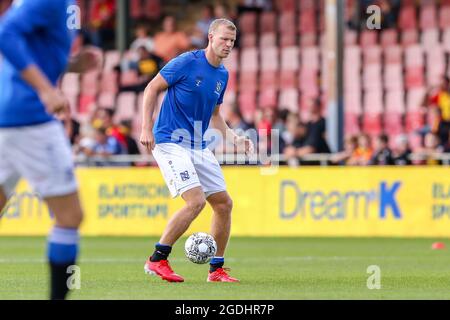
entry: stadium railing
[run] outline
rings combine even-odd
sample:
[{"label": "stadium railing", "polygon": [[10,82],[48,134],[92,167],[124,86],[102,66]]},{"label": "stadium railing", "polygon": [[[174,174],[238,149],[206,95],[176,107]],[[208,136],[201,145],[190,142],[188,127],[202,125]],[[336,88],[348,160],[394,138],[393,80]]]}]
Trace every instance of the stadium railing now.
[{"label": "stadium railing", "polygon": [[[89,157],[82,155],[77,155],[75,158],[75,163],[80,166],[106,166],[110,165],[115,166],[129,166],[133,163],[137,165],[156,165],[155,159],[150,155],[127,155],[99,156]],[[275,155],[258,157],[258,155],[247,156],[244,154],[223,154],[219,153],[215,155],[219,163],[223,165],[256,165],[273,164],[287,165],[286,158],[282,155]],[[440,161],[443,165],[450,166],[450,153],[438,153],[432,154],[414,153],[409,156],[411,161],[423,161],[429,159]],[[332,164],[332,160],[333,154],[310,154],[298,159],[304,164],[319,164],[322,166],[328,166]]]}]

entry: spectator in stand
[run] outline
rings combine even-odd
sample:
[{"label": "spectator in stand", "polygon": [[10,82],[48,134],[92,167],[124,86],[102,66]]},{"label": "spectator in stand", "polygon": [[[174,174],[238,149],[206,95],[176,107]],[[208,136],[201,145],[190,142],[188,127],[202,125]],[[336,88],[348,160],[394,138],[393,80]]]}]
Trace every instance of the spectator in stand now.
[{"label": "spectator in stand", "polygon": [[126,139],[123,133],[121,132],[120,127],[113,122],[114,110],[110,108],[100,108],[97,112],[97,114],[93,122],[94,129],[105,128],[107,135],[115,138],[122,147],[125,151],[127,146],[126,143]]},{"label": "spectator in stand", "polygon": [[85,154],[90,157],[103,157],[106,159],[103,161],[95,161],[96,166],[110,166],[125,165],[119,163],[106,160],[110,156],[124,154],[126,153],[123,146],[118,142],[116,138],[107,134],[107,130],[104,126],[99,128],[96,128],[94,136],[95,142],[92,149],[85,149]]},{"label": "spectator in stand", "polygon": [[133,128],[132,121],[130,120],[122,120],[119,126],[121,128],[119,129],[122,134],[125,138],[126,146],[126,153],[132,155],[137,155],[141,154],[138,145],[136,141],[133,137],[132,134]]},{"label": "spectator in stand", "polygon": [[442,146],[448,144],[448,140],[450,129],[450,122],[443,120],[442,113],[442,109],[435,107],[428,109],[428,121],[429,121],[428,125],[425,129],[426,132],[431,132],[435,134],[439,137]]},{"label": "spectator in stand", "polygon": [[393,165],[394,163],[393,159],[392,152],[389,147],[389,139],[387,135],[383,134],[380,135],[376,137],[374,144],[374,153],[371,158],[369,162],[370,165]]},{"label": "spectator in stand", "polygon": [[79,122],[72,118],[71,117],[69,112],[62,112],[56,115],[58,119],[63,125],[67,136],[72,146],[78,143],[80,139],[80,126]]},{"label": "spectator in stand", "polygon": [[112,49],[113,42],[114,40],[115,28],[116,0],[94,0],[91,9],[89,30],[89,34],[91,39],[91,43],[96,46],[101,47],[105,49]]},{"label": "spectator in stand", "polygon": [[442,121],[450,123],[450,77],[444,76],[441,82],[441,85],[437,88],[430,89],[427,94],[424,101],[424,106],[430,108],[435,107],[439,107],[441,110]]},{"label": "spectator in stand", "polygon": [[270,0],[241,0],[238,6],[238,13],[247,12],[254,12],[259,13],[263,11],[268,11],[272,10],[272,1]]},{"label": "spectator in stand", "polygon": [[211,5],[205,5],[202,10],[202,16],[197,22],[194,29],[193,34],[191,37],[191,42],[194,47],[198,48],[202,48],[206,47],[208,34],[209,26],[214,19],[213,10],[214,12],[214,7]]},{"label": "spectator in stand", "polygon": [[348,136],[350,137],[346,137],[344,144],[344,150],[335,154],[332,155],[331,160],[332,163],[335,164],[345,165],[350,163],[352,161],[352,157],[354,157],[356,150],[358,146],[358,140],[356,136]]},{"label": "spectator in stand", "polygon": [[440,142],[439,137],[435,134],[431,132],[430,132],[425,135],[424,143],[424,147],[423,148],[418,150],[421,154],[425,156],[425,159],[423,164],[430,165],[437,165],[442,164],[440,160],[436,159],[435,155],[436,155],[443,152],[444,148],[440,146]]},{"label": "spectator in stand", "polygon": [[173,58],[182,53],[190,48],[190,39],[185,33],[181,31],[177,31],[175,18],[172,16],[166,16],[163,21],[163,30],[155,34],[154,39],[154,43],[155,47],[154,54],[162,58],[166,62],[170,61]]},{"label": "spectator in stand", "polygon": [[299,164],[298,153],[305,145],[307,138],[307,128],[305,124],[301,122],[298,117],[290,117],[287,121],[287,131],[289,134],[289,141],[285,141],[287,142],[285,147],[283,150],[283,154],[288,165],[293,166],[298,166]]},{"label": "spectator in stand", "polygon": [[395,165],[411,165],[411,161],[410,157],[411,153],[412,153],[409,145],[408,138],[406,135],[400,135],[396,137],[395,143],[395,147],[393,151],[393,160]]},{"label": "spectator in stand", "polygon": [[349,160],[348,164],[351,165],[368,165],[372,157],[373,151],[371,146],[371,142],[370,137],[366,134],[361,134],[358,138],[358,147],[355,152],[354,156]]},{"label": "spectator in stand", "polygon": [[311,100],[309,121],[307,124],[307,135],[306,140],[303,147],[297,150],[297,156],[301,158],[306,155],[315,153],[322,154],[326,154],[331,152],[325,138],[326,134],[326,122],[321,113],[321,104],[319,99]]},{"label": "spectator in stand", "polygon": [[143,24],[140,24],[136,27],[135,32],[135,40],[131,43],[130,48],[131,51],[135,52],[137,58],[138,54],[138,50],[142,47],[145,47],[147,51],[152,52],[153,52],[154,48],[154,42],[152,37],[150,36],[147,25]]},{"label": "spectator in stand", "polygon": [[[134,70],[138,73],[139,77],[139,82],[135,84],[126,86],[119,86],[119,92],[128,91],[133,91],[137,93],[144,91],[150,81],[157,75],[164,65],[164,61],[158,56],[148,51],[147,51],[146,47],[143,46],[138,49],[138,60],[135,62],[129,62],[128,69]],[[118,78],[120,79],[120,75]]]},{"label": "spectator in stand", "polygon": [[287,120],[289,116],[290,112],[289,110],[285,108],[281,108],[281,110],[277,111],[278,109],[274,110],[275,114],[275,120],[273,126],[274,133],[273,131],[273,133],[275,138],[278,143],[279,153],[282,153],[282,149],[283,151],[285,147],[285,139],[283,138],[287,131]]}]

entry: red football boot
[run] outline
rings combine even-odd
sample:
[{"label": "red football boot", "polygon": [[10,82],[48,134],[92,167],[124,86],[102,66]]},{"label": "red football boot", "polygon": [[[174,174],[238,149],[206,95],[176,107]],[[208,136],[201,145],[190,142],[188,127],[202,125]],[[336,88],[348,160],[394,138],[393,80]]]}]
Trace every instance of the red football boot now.
[{"label": "red football boot", "polygon": [[156,275],[160,277],[160,278],[169,282],[183,282],[184,280],[181,276],[175,273],[174,272],[171,267],[168,261],[169,260],[161,260],[157,262],[153,262],[148,259],[144,265],[144,269],[145,273],[152,275]]},{"label": "red football boot", "polygon": [[230,270],[229,268],[218,268],[217,270],[213,272],[209,272],[207,280],[207,282],[239,282],[239,280],[228,275],[227,271],[231,271]]}]

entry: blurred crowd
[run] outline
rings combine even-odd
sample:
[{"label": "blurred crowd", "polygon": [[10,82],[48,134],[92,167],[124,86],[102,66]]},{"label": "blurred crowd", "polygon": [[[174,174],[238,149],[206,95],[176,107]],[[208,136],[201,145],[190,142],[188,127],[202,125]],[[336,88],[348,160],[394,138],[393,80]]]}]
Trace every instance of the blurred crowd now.
[{"label": "blurred crowd", "polygon": [[[257,111],[252,119],[244,119],[238,106],[222,111],[224,117],[231,128],[245,132],[251,129],[256,133],[251,137],[260,150],[283,155],[283,163],[291,165],[320,164],[320,162],[306,161],[302,158],[311,154],[330,154],[331,164],[342,165],[386,165],[439,164],[440,160],[435,160],[434,155],[450,151],[450,79],[445,77],[438,88],[430,88],[423,102],[422,113],[427,119],[426,125],[415,133],[423,142],[421,148],[412,148],[410,136],[406,135],[392,137],[382,134],[373,137],[363,133],[345,138],[345,149],[341,152],[332,154],[326,139],[326,121],[323,116],[325,107],[320,99],[311,99],[306,117],[288,110],[282,106]],[[249,11],[259,12],[274,9],[274,2],[270,0],[241,0],[230,6],[227,2],[218,2],[203,6],[196,20],[186,23],[176,15],[164,15],[162,10],[156,10],[149,16],[132,19],[133,33],[128,52],[114,69],[119,75],[130,70],[136,71],[139,80],[131,85],[124,85],[118,80],[119,92],[130,91],[141,93],[149,82],[169,60],[188,50],[203,48],[207,45],[207,36],[210,23],[217,18],[228,18],[236,23],[240,14]],[[135,139],[136,131],[131,120],[114,123],[115,106],[108,108],[98,108],[92,112],[86,122],[80,124],[75,120],[63,115],[59,118],[64,124],[72,145],[75,155],[88,158],[95,156],[105,157],[128,154],[135,155],[144,152]],[[94,45],[106,50],[115,49],[116,0],[92,0],[89,15],[89,19],[83,22],[83,27],[78,36],[77,45]],[[401,0],[360,0],[351,2],[353,6],[347,9],[347,24],[349,28],[360,30],[366,27],[368,6],[375,4],[381,8],[381,22],[382,28],[396,27]],[[141,165],[133,162],[110,162],[106,160],[95,165]],[[11,0],[0,0],[0,15],[9,5]],[[413,160],[410,156],[412,152],[423,154],[422,159]],[[230,150],[225,144],[217,147],[218,152],[226,152]],[[239,47],[239,34],[235,47]]]}]

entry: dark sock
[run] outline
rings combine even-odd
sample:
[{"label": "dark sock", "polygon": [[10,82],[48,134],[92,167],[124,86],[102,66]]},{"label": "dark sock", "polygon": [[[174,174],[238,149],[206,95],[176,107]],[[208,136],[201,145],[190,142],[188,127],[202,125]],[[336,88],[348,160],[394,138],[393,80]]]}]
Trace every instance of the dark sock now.
[{"label": "dark sock", "polygon": [[150,261],[155,262],[157,262],[161,260],[167,260],[170,253],[171,253],[172,247],[168,245],[163,245],[159,243],[158,242],[155,246],[155,250],[153,254],[150,258]]},{"label": "dark sock", "polygon": [[51,288],[50,298],[53,300],[61,300],[65,299],[69,289],[67,282],[68,278],[72,275],[68,269],[70,266],[75,265],[76,257],[77,259],[79,237],[77,229],[54,227],[49,235],[48,244],[48,259],[50,268]]},{"label": "dark sock", "polygon": [[51,289],[50,300],[65,300],[68,290],[67,281],[71,274],[72,273],[67,273],[69,266],[74,265],[76,261],[62,265],[55,264],[50,262],[51,280]]},{"label": "dark sock", "polygon": [[219,268],[222,268],[224,264],[224,258],[222,257],[215,257],[211,260],[210,265],[210,272],[214,272],[215,271]]}]

